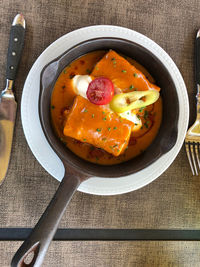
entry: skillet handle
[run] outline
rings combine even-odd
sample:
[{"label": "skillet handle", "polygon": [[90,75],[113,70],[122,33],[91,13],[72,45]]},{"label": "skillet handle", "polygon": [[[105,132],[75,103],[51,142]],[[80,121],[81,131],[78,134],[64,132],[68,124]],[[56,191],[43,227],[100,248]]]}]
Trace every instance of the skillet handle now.
[{"label": "skillet handle", "polygon": [[11,263],[11,267],[23,267],[28,266],[32,267],[37,267],[41,266],[48,248],[52,240],[57,229],[59,223],[74,193],[81,182],[81,177],[72,174],[66,173],[56,192],[53,198],[28,238],[24,242],[18,250],[14,256]]}]

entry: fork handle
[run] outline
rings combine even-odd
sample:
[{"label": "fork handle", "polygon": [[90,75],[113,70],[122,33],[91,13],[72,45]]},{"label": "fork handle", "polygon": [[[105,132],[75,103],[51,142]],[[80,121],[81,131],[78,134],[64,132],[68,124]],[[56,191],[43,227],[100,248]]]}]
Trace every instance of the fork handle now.
[{"label": "fork handle", "polygon": [[196,98],[197,100],[197,120],[200,120],[200,29],[199,29],[196,36],[195,47],[195,75],[197,90]]},{"label": "fork handle", "polygon": [[200,29],[199,29],[196,36],[195,49],[195,75],[197,87],[197,96],[200,92],[199,93],[200,82]]}]

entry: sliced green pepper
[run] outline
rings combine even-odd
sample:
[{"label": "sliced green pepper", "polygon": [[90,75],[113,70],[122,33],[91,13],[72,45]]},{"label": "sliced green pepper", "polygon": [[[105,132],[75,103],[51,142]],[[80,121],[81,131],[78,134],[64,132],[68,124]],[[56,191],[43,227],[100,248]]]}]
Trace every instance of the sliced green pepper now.
[{"label": "sliced green pepper", "polygon": [[158,100],[159,96],[159,92],[155,90],[148,90],[146,91],[133,91],[135,92],[117,94],[113,97],[110,103],[110,107],[114,112],[121,113],[126,111],[148,106],[148,105],[152,104]]}]

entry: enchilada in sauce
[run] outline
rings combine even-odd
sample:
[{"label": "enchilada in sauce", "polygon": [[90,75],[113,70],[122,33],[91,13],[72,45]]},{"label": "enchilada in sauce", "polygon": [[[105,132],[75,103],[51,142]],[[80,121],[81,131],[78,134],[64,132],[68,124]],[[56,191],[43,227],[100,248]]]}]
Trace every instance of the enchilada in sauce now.
[{"label": "enchilada in sauce", "polygon": [[[85,98],[81,96],[77,96],[77,92],[74,89],[73,78],[77,75],[87,75],[94,79],[102,76],[108,78],[113,82],[115,89],[115,93],[121,93],[150,90],[160,90],[160,88],[154,84],[154,81],[150,74],[140,65],[132,59],[123,57],[112,50],[108,52],[104,51],[97,51],[89,53],[77,59],[64,69],[60,75],[55,85],[52,95],[52,99],[51,112],[53,125],[57,134],[65,145],[76,154],[86,160],[100,164],[108,165],[115,164],[128,160],[140,154],[151,144],[159,129],[162,117],[162,102],[161,97],[154,103],[145,107],[127,112],[125,117],[121,116],[110,110],[108,105],[99,106],[91,103]],[[131,121],[130,116],[132,119],[134,115],[135,119]]]}]

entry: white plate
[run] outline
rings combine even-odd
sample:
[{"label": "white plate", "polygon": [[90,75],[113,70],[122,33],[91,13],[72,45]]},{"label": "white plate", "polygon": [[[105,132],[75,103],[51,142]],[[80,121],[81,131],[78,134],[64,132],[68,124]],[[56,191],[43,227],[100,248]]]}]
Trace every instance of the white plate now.
[{"label": "white plate", "polygon": [[144,47],[156,55],[165,66],[171,75],[176,86],[179,102],[179,108],[178,137],[177,142],[174,147],[170,151],[155,162],[150,166],[134,174],[120,178],[100,178],[94,177],[83,183],[79,186],[78,190],[87,193],[99,195],[112,195],[126,193],[140,188],[150,183],[162,174],[170,165],[176,157],[182,146],[188,125],[189,113],[189,107],[187,91],[182,77],[174,62],[164,50],[154,42],[145,36],[139,33],[129,29],[121,27],[101,25],[99,26],[94,26],[78,29],[63,36],[51,44],[38,58],[32,67],[27,77],[24,87],[22,96],[21,109],[22,124],[27,141],[34,155],[42,166],[54,177],[61,182],[64,172],[64,168],[62,163],[48,143],[44,135],[40,124],[38,112],[38,102],[40,75],[41,71],[45,65],[60,55],[74,45],[86,40],[99,37],[117,37],[126,39],[137,43]]}]

